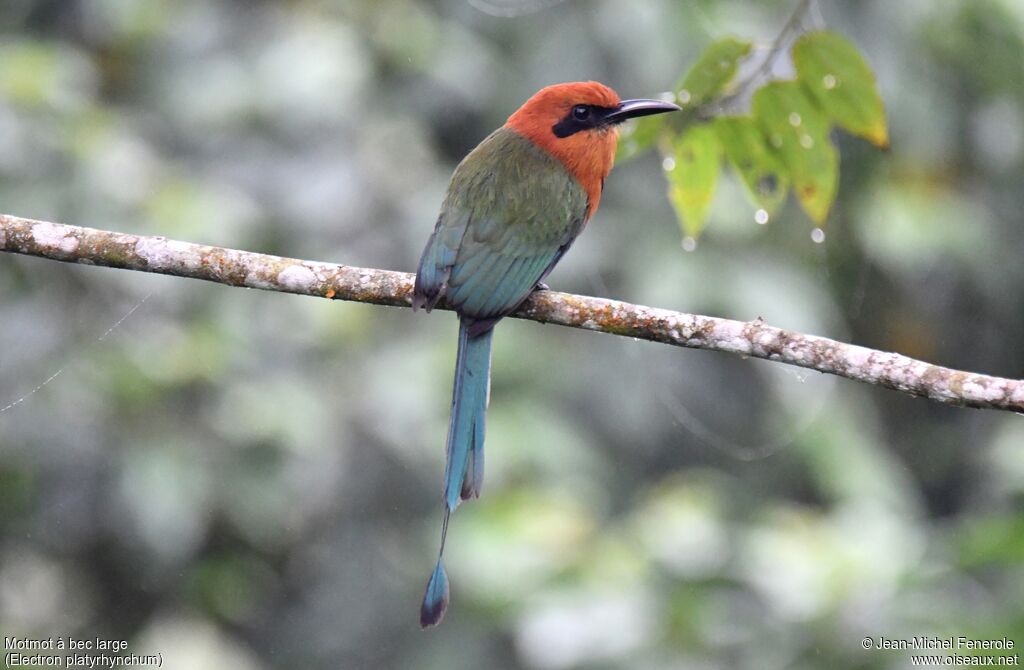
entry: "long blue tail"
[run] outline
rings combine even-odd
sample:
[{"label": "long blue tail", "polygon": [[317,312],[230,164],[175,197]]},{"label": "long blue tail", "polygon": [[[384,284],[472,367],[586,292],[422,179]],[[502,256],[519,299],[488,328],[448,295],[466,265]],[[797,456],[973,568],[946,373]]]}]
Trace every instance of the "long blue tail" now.
[{"label": "long blue tail", "polygon": [[470,336],[474,320],[460,316],[459,341],[453,389],[453,397],[447,445],[447,458],[445,474],[444,513],[441,542],[437,563],[428,583],[421,608],[420,624],[424,628],[435,625],[443,618],[449,599],[449,583],[442,561],[449,516],[461,500],[479,496],[483,479],[485,418],[489,390],[491,346],[493,330],[489,328],[483,333]]}]

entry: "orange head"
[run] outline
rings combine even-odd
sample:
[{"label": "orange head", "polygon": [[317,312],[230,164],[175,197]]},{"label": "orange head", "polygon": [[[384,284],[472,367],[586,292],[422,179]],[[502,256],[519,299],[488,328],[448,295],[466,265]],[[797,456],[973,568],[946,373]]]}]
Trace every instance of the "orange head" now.
[{"label": "orange head", "polygon": [[512,129],[555,156],[577,180],[588,195],[587,218],[597,209],[604,181],[611,168],[615,156],[618,124],[629,118],[678,110],[676,105],[657,100],[621,100],[615,91],[604,85],[593,81],[556,84],[542,89],[525,102],[506,122],[506,127]]}]

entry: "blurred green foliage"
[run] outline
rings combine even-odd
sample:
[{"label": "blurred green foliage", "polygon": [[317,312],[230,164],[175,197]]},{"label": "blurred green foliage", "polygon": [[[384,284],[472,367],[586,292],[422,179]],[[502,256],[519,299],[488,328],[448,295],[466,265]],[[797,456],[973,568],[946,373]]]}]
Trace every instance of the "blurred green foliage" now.
[{"label": "blurred green foliage", "polygon": [[[442,627],[424,635],[417,627],[417,609],[435,549],[456,325],[451,317],[221,287],[186,280],[7,256],[0,258],[0,407],[25,399],[0,415],[0,630],[4,635],[126,638],[135,653],[163,653],[168,668],[822,668],[904,668],[907,652],[861,650],[864,636],[964,635],[1024,640],[1024,424],[1020,416],[953,408],[778,365],[509,320],[496,337],[484,494],[454,515],[448,551],[454,603]],[[371,267],[413,269],[457,161],[536,89],[559,80],[599,79],[629,98],[658,95],[727,34],[751,41],[750,55],[765,54],[795,3],[661,0],[518,3],[492,0],[260,0],[11,0],[0,5],[0,208],[17,215]],[[826,133],[840,169],[826,237],[812,242],[798,204],[779,197],[791,187],[767,150],[745,168],[736,147],[751,142],[748,117],[718,116],[710,126],[734,170],[720,172],[699,243],[683,252],[661,165],[650,154],[619,165],[608,180],[601,211],[550,279],[553,288],[784,326],[986,373],[1024,378],[1024,248],[1019,220],[1024,207],[1024,13],[1019,2],[893,3],[820,2],[821,17],[870,61],[888,117],[889,152],[842,133]],[[743,194],[748,189],[771,217],[755,218]]]}]

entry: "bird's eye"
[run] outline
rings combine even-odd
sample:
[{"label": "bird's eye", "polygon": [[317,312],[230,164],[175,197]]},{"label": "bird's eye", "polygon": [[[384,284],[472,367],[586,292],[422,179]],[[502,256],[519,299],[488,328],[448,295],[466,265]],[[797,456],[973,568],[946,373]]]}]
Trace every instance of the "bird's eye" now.
[{"label": "bird's eye", "polygon": [[573,108],[572,113],[574,119],[578,121],[586,121],[590,116],[590,108],[585,105],[578,105]]}]

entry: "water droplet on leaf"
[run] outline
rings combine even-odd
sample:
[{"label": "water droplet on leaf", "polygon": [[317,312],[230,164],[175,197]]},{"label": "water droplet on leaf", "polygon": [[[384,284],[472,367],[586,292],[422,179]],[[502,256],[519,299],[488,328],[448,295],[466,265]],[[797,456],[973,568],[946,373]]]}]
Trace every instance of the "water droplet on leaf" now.
[{"label": "water droplet on leaf", "polygon": [[672,157],[664,157],[662,164],[664,171],[669,172],[675,169],[676,165],[676,160]]},{"label": "water droplet on leaf", "polygon": [[689,236],[682,238],[681,246],[684,251],[691,252],[695,250],[697,246],[697,242],[695,238]]},{"label": "water droplet on leaf", "polygon": [[824,230],[819,227],[815,227],[811,232],[811,238],[814,243],[820,244],[825,241],[825,234]]},{"label": "water droplet on leaf", "polygon": [[797,127],[801,125],[802,121],[801,116],[796,112],[791,112],[788,118],[789,122],[792,126]]},{"label": "water droplet on leaf", "polygon": [[838,80],[834,75],[830,74],[826,74],[823,78],[823,84],[826,89],[830,90],[834,88],[838,85]]},{"label": "water droplet on leaf", "polygon": [[763,209],[758,209],[755,213],[754,217],[756,224],[764,225],[768,223],[769,219],[769,215],[767,211]]}]

